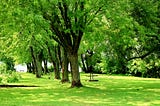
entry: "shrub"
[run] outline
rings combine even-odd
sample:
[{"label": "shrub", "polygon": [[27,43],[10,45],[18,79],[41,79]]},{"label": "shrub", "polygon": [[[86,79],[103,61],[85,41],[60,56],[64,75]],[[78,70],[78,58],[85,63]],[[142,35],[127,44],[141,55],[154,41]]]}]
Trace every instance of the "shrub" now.
[{"label": "shrub", "polygon": [[141,59],[137,59],[133,60],[127,63],[129,64],[127,66],[129,70],[129,74],[136,76],[140,76],[138,77],[143,76],[147,69],[146,64],[147,66],[147,63]]},{"label": "shrub", "polygon": [[19,74],[14,71],[10,70],[6,70],[6,65],[1,63],[0,66],[0,83],[4,84],[11,83],[19,81],[19,80],[21,77]]},{"label": "shrub", "polygon": [[2,81],[2,77],[0,77],[0,84]]},{"label": "shrub", "polygon": [[7,83],[9,83],[18,82],[21,77],[18,73],[14,72],[12,72],[7,78]]},{"label": "shrub", "polygon": [[5,63],[0,63],[0,74],[6,73],[6,71],[7,67]]},{"label": "shrub", "polygon": [[136,59],[131,61],[129,61],[127,66],[129,70],[129,74],[136,76],[148,77],[152,78],[150,77],[155,78],[160,78],[160,60],[158,59],[151,59],[147,61],[145,60],[140,59]]}]

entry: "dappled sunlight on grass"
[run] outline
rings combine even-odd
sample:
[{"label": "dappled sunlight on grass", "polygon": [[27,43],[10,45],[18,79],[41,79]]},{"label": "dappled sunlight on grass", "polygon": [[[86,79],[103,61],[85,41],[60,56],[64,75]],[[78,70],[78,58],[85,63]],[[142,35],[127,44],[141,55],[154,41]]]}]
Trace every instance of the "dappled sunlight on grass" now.
[{"label": "dappled sunlight on grass", "polygon": [[58,80],[54,80],[53,78],[49,79],[48,80],[48,76],[43,76],[43,78],[37,79],[34,75],[30,74],[26,73],[28,74],[23,73],[22,78],[19,83],[15,83],[13,84],[26,85],[34,85],[39,87],[28,87],[0,88],[1,92],[0,93],[0,101],[1,99],[0,105],[3,106],[9,105],[22,106],[35,106],[89,106],[96,106],[117,105],[127,105],[132,106],[130,105],[137,106],[149,106],[156,105],[160,104],[160,79],[149,79],[133,77],[119,76],[118,76],[97,75],[93,78],[100,80],[96,82],[91,82],[87,81],[89,80],[88,74],[82,74],[81,76],[84,87],[80,88],[70,88],[70,83],[60,84],[62,83]]}]

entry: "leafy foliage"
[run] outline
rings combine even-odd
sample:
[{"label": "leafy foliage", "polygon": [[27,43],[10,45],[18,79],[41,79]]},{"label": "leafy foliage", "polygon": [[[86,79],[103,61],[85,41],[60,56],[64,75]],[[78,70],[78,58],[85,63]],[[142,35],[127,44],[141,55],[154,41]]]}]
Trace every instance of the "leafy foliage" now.
[{"label": "leafy foliage", "polygon": [[5,84],[9,83],[18,82],[21,77],[19,74],[14,71],[10,70],[7,70],[6,64],[5,63],[1,63],[0,66],[0,83]]}]

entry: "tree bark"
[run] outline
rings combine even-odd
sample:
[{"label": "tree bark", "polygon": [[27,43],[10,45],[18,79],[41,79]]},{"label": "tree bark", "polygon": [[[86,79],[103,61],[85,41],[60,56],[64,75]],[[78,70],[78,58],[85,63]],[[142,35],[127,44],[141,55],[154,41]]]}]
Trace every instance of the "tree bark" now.
[{"label": "tree bark", "polygon": [[[32,64],[31,65],[32,69],[32,73],[35,74],[36,72],[34,60],[33,61],[32,59]],[[33,59],[33,57],[31,58]]]},{"label": "tree bark", "polygon": [[78,53],[76,52],[77,53],[73,53],[67,52],[69,53],[68,56],[71,67],[71,72],[72,82],[71,87],[82,87],[82,85],[80,79],[79,67],[78,62]]},{"label": "tree bark", "polygon": [[33,47],[30,47],[32,59],[33,67],[33,73],[36,74],[37,73],[37,69],[36,58],[34,54]]},{"label": "tree bark", "polygon": [[86,54],[81,54],[81,59],[83,67],[83,71],[86,73],[87,73],[87,69],[85,65],[85,61],[84,56]]},{"label": "tree bark", "polygon": [[55,79],[60,79],[59,64],[57,62],[53,62],[54,67]]},{"label": "tree bark", "polygon": [[49,72],[48,69],[47,64],[47,60],[45,59],[43,60],[44,64],[44,74],[47,74]]},{"label": "tree bark", "polygon": [[69,82],[68,69],[68,65],[69,63],[67,55],[67,53],[64,49],[63,53],[64,57],[63,55],[62,69],[62,80],[61,81],[62,83]]},{"label": "tree bark", "polygon": [[36,76],[37,78],[41,78],[42,72],[42,62],[39,56],[38,55],[34,57],[36,57],[36,65],[37,69],[36,72]]},{"label": "tree bark", "polygon": [[42,64],[40,62],[39,56],[34,53],[33,47],[30,47],[32,59],[34,68],[34,72],[35,72],[37,78],[41,78]]},{"label": "tree bark", "polygon": [[58,46],[54,46],[53,50],[54,48],[54,55],[55,53],[54,58],[54,69],[55,75],[55,79],[60,79],[60,69],[59,71],[60,67],[60,62],[59,58],[58,49],[59,49]]},{"label": "tree bark", "polygon": [[27,71],[28,73],[32,73],[32,68],[31,63],[27,63]]},{"label": "tree bark", "polygon": [[56,50],[55,46],[54,49],[53,47],[55,54],[53,57],[52,52],[48,44],[47,47],[48,45],[48,53],[51,61],[54,67],[55,78],[54,76],[55,79],[60,79],[60,75],[59,66],[59,61],[58,61],[56,56],[56,52],[55,48]]}]

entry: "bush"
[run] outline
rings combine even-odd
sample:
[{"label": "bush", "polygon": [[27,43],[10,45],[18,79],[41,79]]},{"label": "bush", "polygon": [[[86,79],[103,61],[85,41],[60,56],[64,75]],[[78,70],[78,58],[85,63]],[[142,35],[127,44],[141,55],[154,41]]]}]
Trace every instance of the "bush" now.
[{"label": "bush", "polygon": [[14,72],[12,72],[12,74],[7,77],[7,82],[9,83],[18,82],[21,77],[18,73]]},{"label": "bush", "polygon": [[129,70],[129,74],[132,75],[142,77],[156,78],[160,78],[160,60],[158,59],[151,59],[148,61],[140,59],[137,59],[130,61],[127,66]]},{"label": "bush", "polygon": [[20,75],[14,72],[11,74],[2,74],[0,77],[0,83],[4,84],[11,83],[18,82],[21,77]]},{"label": "bush", "polygon": [[129,72],[128,70],[129,74],[136,76],[140,76],[139,77],[143,76],[147,69],[146,64],[147,66],[146,62],[141,59],[137,59],[130,61],[127,66],[129,70]]},{"label": "bush", "polygon": [[1,63],[0,66],[0,83],[4,84],[11,83],[19,81],[19,80],[21,77],[19,74],[14,71],[10,70],[6,70],[6,65],[3,63]]},{"label": "bush", "polygon": [[2,77],[0,77],[0,84],[2,80]]},{"label": "bush", "polygon": [[6,73],[6,71],[7,67],[5,63],[0,63],[0,74]]}]

